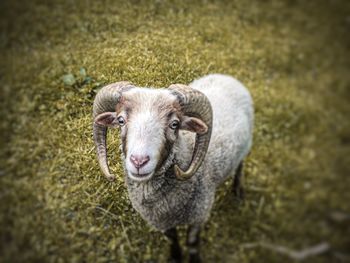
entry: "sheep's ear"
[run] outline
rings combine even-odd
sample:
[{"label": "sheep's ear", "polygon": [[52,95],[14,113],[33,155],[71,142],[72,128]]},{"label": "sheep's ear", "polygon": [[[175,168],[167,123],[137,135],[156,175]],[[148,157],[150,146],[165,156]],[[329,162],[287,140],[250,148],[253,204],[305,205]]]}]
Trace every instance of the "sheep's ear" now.
[{"label": "sheep's ear", "polygon": [[117,116],[115,112],[107,112],[100,114],[95,117],[94,122],[99,125],[105,126],[113,128],[118,126]]},{"label": "sheep's ear", "polygon": [[181,122],[180,129],[186,130],[197,133],[198,134],[204,134],[208,131],[208,127],[203,121],[199,119],[194,117],[190,117],[184,116]]}]

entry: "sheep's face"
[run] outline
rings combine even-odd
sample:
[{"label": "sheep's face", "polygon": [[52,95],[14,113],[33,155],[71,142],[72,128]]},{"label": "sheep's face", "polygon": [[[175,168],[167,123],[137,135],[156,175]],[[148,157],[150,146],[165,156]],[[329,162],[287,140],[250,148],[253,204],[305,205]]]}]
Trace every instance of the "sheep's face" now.
[{"label": "sheep's face", "polygon": [[178,103],[176,97],[167,90],[158,90],[141,88],[135,88],[124,93],[116,108],[116,112],[107,112],[100,115],[97,119],[97,123],[113,127],[120,127],[121,132],[122,148],[125,158],[124,163],[129,177],[134,180],[139,181],[144,181],[149,180],[162,165],[167,158],[174,144],[178,137],[179,129],[183,129],[195,132],[207,131],[207,127],[201,120],[192,117],[184,116]]}]

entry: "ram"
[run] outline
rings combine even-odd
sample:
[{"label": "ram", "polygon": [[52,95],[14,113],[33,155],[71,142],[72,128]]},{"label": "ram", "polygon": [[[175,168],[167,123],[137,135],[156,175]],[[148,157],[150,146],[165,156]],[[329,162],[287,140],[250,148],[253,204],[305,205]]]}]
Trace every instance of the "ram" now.
[{"label": "ram", "polygon": [[170,259],[175,262],[181,262],[182,254],[177,235],[176,226],[188,224],[187,242],[190,262],[200,262],[199,243],[199,235],[201,227],[208,219],[213,203],[216,189],[226,178],[233,177],[233,187],[236,194],[240,193],[240,180],[243,161],[249,152],[252,144],[253,116],[253,104],[250,94],[242,84],[230,76],[215,74],[211,74],[194,81],[189,85],[174,84],[166,89],[138,88],[128,82],[118,82],[104,87],[97,93],[93,107],[93,132],[100,168],[109,180],[113,180],[115,176],[110,173],[107,161],[106,136],[108,127],[119,127],[125,172],[125,178],[129,196],[133,206],[148,223],[165,234],[171,240]]}]

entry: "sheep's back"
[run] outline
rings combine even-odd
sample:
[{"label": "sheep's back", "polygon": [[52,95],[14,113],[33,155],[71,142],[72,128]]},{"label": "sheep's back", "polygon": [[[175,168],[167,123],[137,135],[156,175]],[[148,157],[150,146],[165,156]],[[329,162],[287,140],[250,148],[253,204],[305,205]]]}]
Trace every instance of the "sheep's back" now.
[{"label": "sheep's back", "polygon": [[251,97],[248,90],[237,80],[229,76],[218,74],[212,74],[194,81],[190,85],[191,87],[199,90],[205,94],[211,103],[213,110],[213,126],[212,135],[207,154],[203,164],[209,172],[208,175],[215,185],[219,184],[226,179],[229,175],[233,173],[239,164],[249,152],[252,144],[253,116],[253,105]]}]

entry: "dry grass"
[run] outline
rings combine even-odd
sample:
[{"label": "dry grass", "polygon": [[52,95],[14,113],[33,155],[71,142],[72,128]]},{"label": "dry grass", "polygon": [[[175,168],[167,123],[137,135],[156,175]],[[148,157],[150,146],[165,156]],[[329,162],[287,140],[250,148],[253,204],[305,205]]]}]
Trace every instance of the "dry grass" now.
[{"label": "dry grass", "polygon": [[[203,234],[203,257],[206,262],[277,262],[292,260],[284,255],[258,247],[247,249],[241,245],[252,242],[277,244],[298,250],[326,241],[332,246],[328,253],[310,258],[308,262],[346,261],[349,257],[350,238],[349,217],[350,212],[349,169],[350,157],[349,88],[349,3],[345,1],[216,1],[186,1],[177,0],[148,2],[130,1],[0,1],[0,92],[1,129],[0,148],[0,262],[163,262],[167,255],[167,242],[159,233],[150,229],[132,208],[121,176],[113,184],[103,179],[96,162],[91,135],[91,104],[96,91],[104,84],[121,80],[129,80],[138,85],[163,87],[175,82],[186,83],[211,71],[234,75],[249,88],[254,98],[256,110],[255,147],[245,165],[246,202],[240,205],[234,203],[228,191],[230,181],[220,189],[212,215]],[[117,133],[113,132],[109,140],[113,171],[121,175]],[[74,79],[67,79],[67,74],[73,74]]]}]

